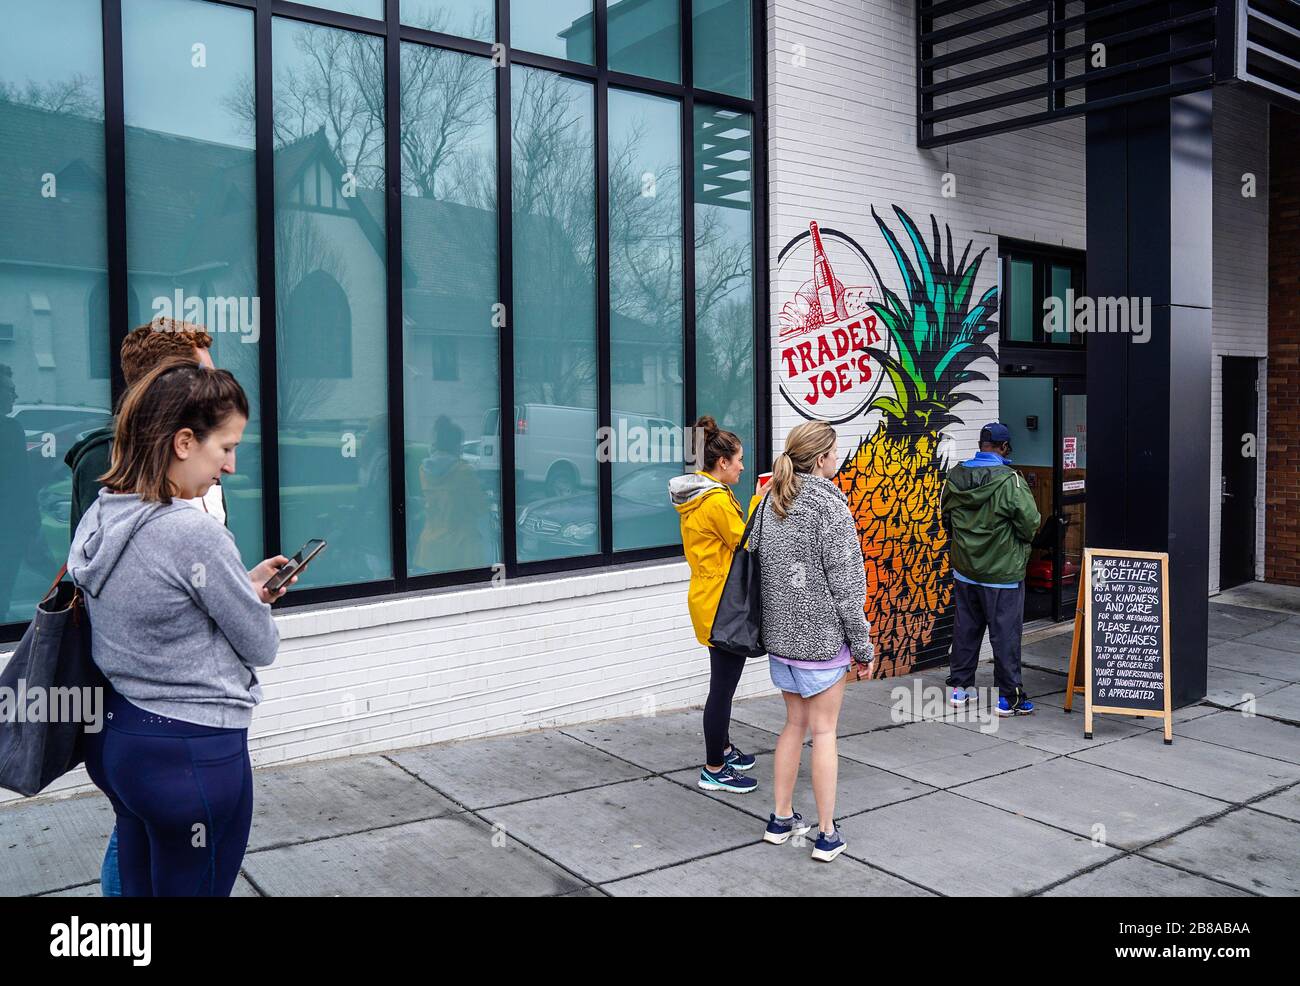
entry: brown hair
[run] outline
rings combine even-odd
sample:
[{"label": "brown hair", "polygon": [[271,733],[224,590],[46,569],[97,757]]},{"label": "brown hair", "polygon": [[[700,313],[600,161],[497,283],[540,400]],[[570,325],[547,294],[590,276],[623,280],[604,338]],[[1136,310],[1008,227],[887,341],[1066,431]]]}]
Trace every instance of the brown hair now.
[{"label": "brown hair", "polygon": [[132,330],[121,344],[120,357],[125,382],[129,388],[142,378],[163,359],[172,356],[184,357],[194,363],[194,349],[210,349],[213,340],[209,333],[200,326],[168,318],[160,318]]},{"label": "brown hair", "polygon": [[166,473],[173,461],[173,440],[178,431],[189,428],[201,443],[233,413],[249,417],[249,403],[241,386],[229,371],[203,367],[186,358],[172,356],[163,360],[127,391],[116,419],[110,471],[97,479],[112,491],[138,493],[143,501],[169,503],[176,492]]},{"label": "brown hair", "polygon": [[779,518],[784,519],[802,483],[797,474],[809,474],[814,467],[818,458],[835,448],[837,437],[835,430],[825,421],[804,422],[791,430],[787,436],[784,451],[779,454],[774,462],[770,496],[773,509]]},{"label": "brown hair", "polygon": [[732,458],[741,451],[742,444],[740,439],[735,433],[720,429],[712,416],[705,415],[698,418],[693,428],[694,434],[693,451],[697,449],[702,452],[699,458],[705,471],[711,470],[721,458]]}]

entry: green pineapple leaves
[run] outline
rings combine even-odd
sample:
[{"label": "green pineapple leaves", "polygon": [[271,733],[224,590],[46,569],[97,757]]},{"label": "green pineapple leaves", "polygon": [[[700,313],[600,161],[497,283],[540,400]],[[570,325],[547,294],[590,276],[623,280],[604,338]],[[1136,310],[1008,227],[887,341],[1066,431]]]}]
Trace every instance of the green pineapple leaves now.
[{"label": "green pineapple leaves", "polygon": [[952,412],[957,404],[981,399],[956,387],[969,382],[990,379],[983,373],[969,368],[972,363],[984,357],[996,358],[996,351],[985,339],[997,330],[998,290],[992,286],[972,305],[974,285],[987,247],[968,262],[973,241],[968,241],[959,263],[954,263],[952,231],[945,224],[947,264],[937,219],[931,215],[933,246],[929,245],[909,215],[897,205],[893,207],[912,250],[908,251],[872,207],[872,213],[901,274],[908,305],[886,286],[870,256],[866,259],[883,300],[868,305],[894,341],[894,354],[877,348],[866,351],[883,366],[895,388],[891,396],[878,396],[871,405],[902,425],[902,432],[935,431],[958,419]]}]

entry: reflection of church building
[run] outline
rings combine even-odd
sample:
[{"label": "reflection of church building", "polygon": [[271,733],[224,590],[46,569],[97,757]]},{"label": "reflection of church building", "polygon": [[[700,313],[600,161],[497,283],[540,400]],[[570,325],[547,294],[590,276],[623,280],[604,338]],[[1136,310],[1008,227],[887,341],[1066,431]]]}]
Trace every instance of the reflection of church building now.
[{"label": "reflection of church building", "polygon": [[[0,205],[0,364],[12,366],[19,403],[108,404],[108,311],[103,198],[103,156],[70,155],[65,148],[102,147],[103,121],[78,118],[5,102],[0,104]],[[49,162],[44,172],[22,167],[31,159]]]},{"label": "reflection of church building", "polygon": [[[109,357],[102,156],[66,150],[100,146],[103,122],[6,102],[0,105],[0,172],[10,176],[0,191],[0,361],[13,367],[20,403],[107,404]],[[359,424],[368,394],[383,393],[386,376],[383,192],[364,187],[345,197],[344,169],[319,130],[276,152],[277,279],[289,289],[280,299],[277,328],[281,389],[281,428],[293,429],[295,412],[327,395],[328,410],[310,408],[311,427],[321,428],[323,411],[341,424]],[[128,325],[148,322],[164,298],[170,313],[178,290],[187,302],[233,299],[257,298],[253,217],[256,209],[252,150],[128,127]],[[471,441],[479,435],[483,411],[496,402],[481,386],[497,372],[495,212],[427,198],[405,197],[403,211],[403,304],[409,441],[428,443],[436,416],[452,415]],[[521,400],[594,403],[593,302],[556,296],[551,285],[574,276],[575,258],[558,250],[518,275],[515,306],[554,306],[571,314],[532,322],[560,326],[563,336],[515,335]],[[627,409],[656,409],[666,389],[680,385],[680,367],[663,365],[662,346],[650,326],[617,315],[614,378]],[[257,379],[257,344],[244,343],[235,331],[213,332],[215,359],[250,384]],[[48,160],[54,195],[41,197],[42,174],[26,174],[19,161]],[[579,380],[569,394],[559,395],[528,380]],[[38,244],[46,255],[31,257]]]}]

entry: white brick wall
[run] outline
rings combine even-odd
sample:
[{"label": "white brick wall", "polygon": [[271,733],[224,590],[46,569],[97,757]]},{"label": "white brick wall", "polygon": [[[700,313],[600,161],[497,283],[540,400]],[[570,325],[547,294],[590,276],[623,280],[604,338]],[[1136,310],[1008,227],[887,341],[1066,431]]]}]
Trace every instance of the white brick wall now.
[{"label": "white brick wall", "polygon": [[[790,239],[807,230],[810,219],[850,235],[867,251],[891,290],[902,291],[896,265],[871,215],[872,206],[902,240],[903,234],[892,206],[904,208],[929,240],[931,213],[951,229],[956,256],[973,239],[971,257],[987,249],[975,288],[975,298],[998,281],[998,236],[1082,249],[1085,245],[1085,170],[1083,121],[1078,119],[933,150],[917,148],[914,3],[904,0],[768,0],[769,127],[771,312],[773,344],[779,334],[778,314],[812,272],[809,266],[778,269],[777,256]],[[999,416],[996,365],[987,359],[973,365],[991,380],[962,387],[981,399],[956,407],[963,421],[946,429],[954,459],[974,452],[980,425]],[[779,392],[781,346],[773,345],[772,403],[774,452],[780,449],[789,430],[801,420]],[[877,428],[880,414],[872,412],[837,427],[843,456]],[[827,243],[831,263],[846,286],[859,283],[851,252]],[[956,177],[956,197],[945,198],[940,187],[946,172]],[[976,98],[994,90],[972,89],[967,98]]]},{"label": "white brick wall", "polygon": [[[950,226],[958,251],[973,238],[972,256],[988,247],[976,287],[976,297],[997,280],[997,239],[999,235],[1081,249],[1085,246],[1085,181],[1082,120],[930,150],[916,148],[914,4],[907,0],[768,0],[770,224],[771,306],[774,319],[811,272],[800,269],[779,277],[776,258],[783,246],[815,220],[851,235],[868,251],[890,288],[899,289],[898,273],[871,215],[872,206],[902,236],[891,206],[903,207],[928,236],[931,213]],[[981,424],[997,415],[996,376],[991,382],[967,386],[983,400],[959,407],[966,424],[948,429],[960,452],[973,448]],[[773,432],[777,450],[798,418],[778,393],[779,351],[773,351]],[[877,414],[839,428],[843,453],[876,428]],[[946,199],[940,192],[945,172],[955,175],[957,196]],[[990,372],[991,360],[977,367]],[[793,64],[800,53],[807,64]]]},{"label": "white brick wall", "polygon": [[[1240,449],[1240,437],[1222,435],[1222,356],[1243,356],[1261,358],[1257,435],[1256,579],[1263,580],[1265,532],[1264,498],[1266,458],[1264,451],[1267,407],[1265,381],[1268,346],[1268,201],[1269,127],[1267,102],[1249,89],[1238,86],[1220,86],[1214,92],[1214,252],[1213,273],[1212,370],[1210,555],[1209,592],[1219,591],[1221,455]],[[1255,198],[1242,196],[1243,174],[1256,175]]]}]

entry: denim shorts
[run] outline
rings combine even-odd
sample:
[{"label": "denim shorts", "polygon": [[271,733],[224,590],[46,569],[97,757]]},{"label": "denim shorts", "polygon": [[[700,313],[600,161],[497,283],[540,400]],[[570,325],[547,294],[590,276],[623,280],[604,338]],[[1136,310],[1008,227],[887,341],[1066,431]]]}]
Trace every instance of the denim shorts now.
[{"label": "denim shorts", "polygon": [[822,669],[807,669],[794,667],[769,657],[770,674],[773,683],[780,691],[800,694],[804,698],[810,698],[824,691],[837,683],[847,673],[848,667],[844,666]]}]

